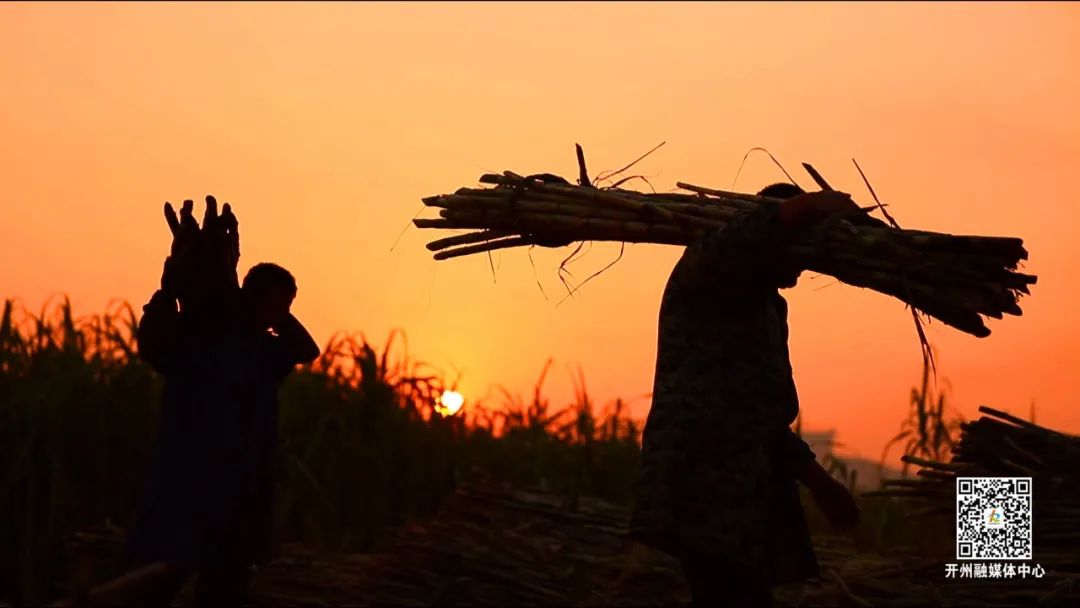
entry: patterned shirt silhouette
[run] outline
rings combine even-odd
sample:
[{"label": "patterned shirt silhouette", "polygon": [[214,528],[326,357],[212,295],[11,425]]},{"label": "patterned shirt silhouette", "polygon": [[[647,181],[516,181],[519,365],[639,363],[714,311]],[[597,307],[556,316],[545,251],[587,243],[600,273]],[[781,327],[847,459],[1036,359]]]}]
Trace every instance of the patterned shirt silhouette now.
[{"label": "patterned shirt silhouette", "polygon": [[776,583],[816,576],[818,572],[795,480],[796,470],[815,457],[809,447],[789,429],[798,414],[798,400],[788,353],[787,304],[769,275],[787,235],[777,216],[778,206],[769,202],[756,211],[742,215],[687,248],[669,278],[662,300],[653,402],[643,433],[643,453],[631,530],[636,539],[676,555],[686,552],[745,563]]}]

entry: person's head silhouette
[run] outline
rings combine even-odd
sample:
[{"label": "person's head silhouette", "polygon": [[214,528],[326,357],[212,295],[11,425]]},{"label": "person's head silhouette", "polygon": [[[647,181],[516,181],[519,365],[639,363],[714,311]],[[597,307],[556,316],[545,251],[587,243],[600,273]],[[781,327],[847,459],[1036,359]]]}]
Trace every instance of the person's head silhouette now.
[{"label": "person's head silhouette", "polygon": [[806,192],[799,186],[794,184],[783,182],[771,184],[761,190],[756,194],[759,196],[781,199],[786,199],[791,198],[799,194],[803,194]]},{"label": "person's head silhouette", "polygon": [[242,283],[242,291],[246,314],[256,330],[265,330],[280,323],[290,312],[290,307],[297,293],[297,284],[291,273],[281,266],[271,263],[259,263],[249,270]]},{"label": "person's head silhouette", "polygon": [[[776,267],[773,276],[768,277],[769,282],[781,288],[790,288],[796,285],[802,270],[793,260],[785,259]],[[760,190],[756,195],[777,199],[786,200],[806,192],[797,185],[789,183],[775,183]]]}]

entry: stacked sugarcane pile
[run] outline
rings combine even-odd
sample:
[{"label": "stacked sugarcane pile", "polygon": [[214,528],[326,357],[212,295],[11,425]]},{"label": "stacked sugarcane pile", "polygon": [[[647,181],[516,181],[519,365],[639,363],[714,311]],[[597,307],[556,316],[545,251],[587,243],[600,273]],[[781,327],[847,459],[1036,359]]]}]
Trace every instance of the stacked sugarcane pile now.
[{"label": "stacked sugarcane pile", "polygon": [[[1008,592],[1001,596],[1033,600],[1066,602],[1060,605],[1076,605],[1080,600],[1080,587],[1073,588],[1080,579],[1080,533],[1076,530],[1080,517],[1080,437],[1054,431],[988,407],[979,407],[984,416],[975,421],[963,424],[961,436],[950,462],[946,463],[905,456],[903,460],[921,467],[917,479],[886,481],[885,488],[868,495],[899,498],[911,501],[919,507],[917,511],[922,516],[954,518],[957,477],[1032,477],[1033,535],[1033,559],[1049,573],[1045,579],[1009,581]],[[976,592],[986,581],[959,581],[949,587],[955,592]]]},{"label": "stacked sugarcane pile", "polygon": [[[259,577],[256,601],[265,606],[324,604],[359,606],[400,605],[424,606],[439,605],[488,606],[524,605],[543,606],[688,606],[690,598],[680,565],[667,555],[632,544],[626,535],[627,511],[591,498],[582,498],[574,510],[562,499],[544,493],[480,485],[465,485],[434,521],[405,528],[382,554],[362,556],[319,556],[296,545]],[[900,556],[884,557],[859,553],[848,538],[815,537],[815,548],[825,577],[806,594],[798,583],[777,589],[777,606],[844,606],[867,599],[902,603],[911,598],[933,599],[930,590],[920,593],[916,583],[894,575],[927,573],[926,563],[914,568]]]},{"label": "stacked sugarcane pile", "polygon": [[[416,227],[473,231],[435,240],[427,245],[439,260],[505,248],[536,245],[554,247],[581,241],[610,241],[689,245],[707,232],[723,228],[732,218],[778,200],[678,183],[686,193],[643,193],[625,189],[573,185],[562,178],[548,174],[524,177],[508,171],[502,174],[484,174],[479,181],[495,187],[463,189],[423,199],[426,206],[439,208],[440,217],[413,220]],[[870,217],[865,212],[833,218],[806,231],[803,239],[792,247],[805,269],[829,275],[851,285],[868,288],[890,295],[960,330],[983,338],[990,333],[982,317],[1002,318],[1004,314],[1021,315],[1018,299],[1037,278],[1017,271],[1017,266],[1028,257],[1020,238],[965,236],[901,229]]]},{"label": "stacked sugarcane pile", "polygon": [[[291,546],[286,556],[259,575],[256,601],[264,606],[323,605],[378,606],[383,605],[552,606],[688,606],[690,600],[680,565],[669,556],[639,546],[636,551],[626,534],[627,511],[600,501],[582,498],[575,510],[555,495],[483,485],[465,485],[459,491],[435,520],[403,529],[381,554],[362,556],[322,556]],[[1043,598],[1047,605],[1070,606],[1080,599],[1080,593],[1068,590],[1069,578],[1056,571],[1037,581],[946,580],[942,557],[930,558],[913,548],[893,547],[885,555],[863,552],[850,537],[815,535],[813,543],[823,577],[804,586],[797,583],[776,588],[776,606],[854,606],[905,607],[930,606],[1019,608]]]},{"label": "stacked sugarcane pile", "polygon": [[[583,497],[572,511],[560,498],[543,493],[471,483],[460,488],[435,520],[403,528],[379,555],[343,557],[311,556],[306,559],[294,548],[288,558],[270,566],[259,578],[257,600],[261,606],[292,605],[330,601],[359,606],[409,605],[516,606],[622,605],[653,606],[687,604],[690,599],[677,562],[659,553],[635,554],[625,532],[626,512],[600,501]],[[622,576],[632,555],[638,556],[631,576]],[[331,597],[318,588],[336,592]]]},{"label": "stacked sugarcane pile", "polygon": [[775,592],[777,605],[787,607],[820,606],[853,606],[887,608],[945,607],[960,608],[1017,608],[1035,605],[1068,607],[1080,603],[1080,593],[1075,588],[1076,576],[1060,572],[1052,572],[1039,579],[964,579],[946,578],[944,560],[897,549],[890,550],[888,556],[859,551],[849,542],[825,543],[825,538],[815,537],[814,547],[821,567],[822,579],[804,586],[792,585],[778,587]]}]

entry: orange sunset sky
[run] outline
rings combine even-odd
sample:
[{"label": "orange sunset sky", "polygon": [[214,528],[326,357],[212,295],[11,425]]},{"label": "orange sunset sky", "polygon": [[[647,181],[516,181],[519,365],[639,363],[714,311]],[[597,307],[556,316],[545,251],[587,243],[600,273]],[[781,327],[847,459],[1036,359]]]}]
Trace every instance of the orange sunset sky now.
[{"label": "orange sunset sky", "polygon": [[[534,273],[524,249],[495,255],[496,282],[484,255],[435,263],[423,244],[441,235],[411,228],[390,248],[421,207],[420,198],[473,184],[486,171],[577,173],[572,144],[583,144],[592,172],[617,168],[664,140],[666,145],[636,167],[664,191],[680,180],[728,188],[747,149],[765,145],[807,187],[799,162],[810,161],[836,186],[871,201],[850,160],[856,157],[902,226],[932,230],[1023,237],[1031,254],[1027,270],[1040,276],[1021,317],[989,322],[994,335],[982,341],[933,322],[928,331],[958,410],[970,418],[980,403],[1026,415],[1034,401],[1040,424],[1080,432],[1076,306],[1080,293],[1080,117],[1080,4],[704,4],[421,4],[6,4],[0,5],[0,291],[36,311],[52,295],[70,294],[77,314],[101,312],[114,297],[141,304],[156,287],[169,241],[161,204],[205,196],[233,203],[241,220],[242,272],[260,260],[280,262],[296,274],[301,289],[293,310],[321,343],[338,330],[360,330],[380,345],[394,327],[406,329],[411,353],[447,370],[462,370],[461,392],[475,401],[495,382],[526,395],[549,355],[556,360],[547,391],[559,406],[572,397],[570,367],[582,366],[592,395],[601,405],[625,396],[641,418],[649,408],[660,294],[679,249],[652,245],[629,246],[620,262],[564,303],[555,268],[569,250],[536,250]],[[897,300],[806,275],[789,296],[792,358],[807,429],[835,428],[849,450],[874,459],[900,425],[922,364],[910,315]],[[764,155],[752,155],[735,188],[751,191],[784,177]],[[599,244],[570,269],[579,281],[616,258],[618,244]]]}]

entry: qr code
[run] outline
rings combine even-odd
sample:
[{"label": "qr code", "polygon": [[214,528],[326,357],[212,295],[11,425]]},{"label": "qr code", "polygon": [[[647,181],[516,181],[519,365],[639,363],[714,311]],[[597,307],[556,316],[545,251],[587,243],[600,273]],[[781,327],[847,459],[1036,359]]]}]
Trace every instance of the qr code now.
[{"label": "qr code", "polygon": [[958,477],[956,483],[956,501],[957,527],[956,542],[958,560],[985,560],[989,559],[1020,560],[1032,560],[1032,479],[1028,477]]}]

